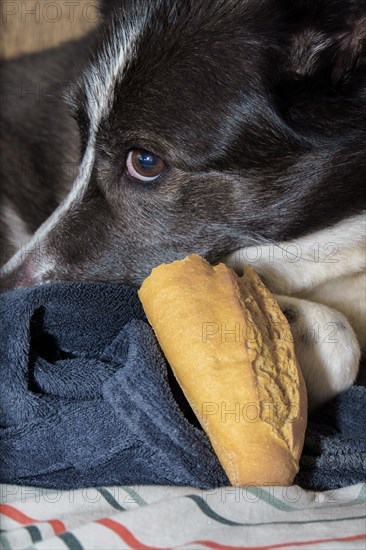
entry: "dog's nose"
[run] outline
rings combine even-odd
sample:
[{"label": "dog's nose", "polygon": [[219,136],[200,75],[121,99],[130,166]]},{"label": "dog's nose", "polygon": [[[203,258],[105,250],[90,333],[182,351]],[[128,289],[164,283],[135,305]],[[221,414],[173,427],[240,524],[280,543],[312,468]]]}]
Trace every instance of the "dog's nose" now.
[{"label": "dog's nose", "polygon": [[27,258],[18,266],[11,270],[7,270],[3,273],[1,273],[0,282],[0,288],[1,292],[8,290],[13,289],[20,287],[30,287],[34,285],[39,281],[36,275],[35,263],[31,253]]}]

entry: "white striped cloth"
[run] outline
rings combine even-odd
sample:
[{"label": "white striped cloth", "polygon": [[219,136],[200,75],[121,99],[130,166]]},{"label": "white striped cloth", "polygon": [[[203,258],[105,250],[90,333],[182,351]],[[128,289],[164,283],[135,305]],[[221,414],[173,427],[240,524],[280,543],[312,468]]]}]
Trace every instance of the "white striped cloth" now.
[{"label": "white striped cloth", "polygon": [[187,488],[152,486],[99,487],[80,490],[63,491],[8,485],[3,485],[1,495],[1,547],[6,550],[11,549],[141,549],[145,550],[170,549],[260,550],[279,549],[366,549],[366,484],[359,484],[346,488],[325,492],[304,491],[297,486],[287,487],[262,487],[224,488],[208,491]]}]

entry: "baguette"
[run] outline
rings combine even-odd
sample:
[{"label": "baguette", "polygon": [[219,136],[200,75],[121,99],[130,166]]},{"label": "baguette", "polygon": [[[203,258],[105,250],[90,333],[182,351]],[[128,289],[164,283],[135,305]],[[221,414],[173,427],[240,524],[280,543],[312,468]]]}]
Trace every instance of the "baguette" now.
[{"label": "baguette", "polygon": [[307,399],[304,381],[296,359],[290,328],[286,319],[273,297],[250,266],[245,269],[244,275],[240,278],[224,264],[212,266],[198,255],[191,255],[184,259],[158,266],[143,283],[139,291],[139,296],[148,319],[154,330],[161,347],[188,401],[209,439],[232,485],[291,485],[298,470],[307,420]]}]

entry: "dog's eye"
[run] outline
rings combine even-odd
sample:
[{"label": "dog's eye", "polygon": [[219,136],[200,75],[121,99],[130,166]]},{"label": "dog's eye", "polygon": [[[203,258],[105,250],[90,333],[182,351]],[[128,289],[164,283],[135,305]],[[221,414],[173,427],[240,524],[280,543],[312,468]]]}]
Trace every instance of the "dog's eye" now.
[{"label": "dog's eye", "polygon": [[142,181],[152,181],[158,177],[164,169],[165,165],[164,161],[159,157],[150,151],[139,149],[132,149],[128,154],[126,163],[128,171],[131,176]]}]

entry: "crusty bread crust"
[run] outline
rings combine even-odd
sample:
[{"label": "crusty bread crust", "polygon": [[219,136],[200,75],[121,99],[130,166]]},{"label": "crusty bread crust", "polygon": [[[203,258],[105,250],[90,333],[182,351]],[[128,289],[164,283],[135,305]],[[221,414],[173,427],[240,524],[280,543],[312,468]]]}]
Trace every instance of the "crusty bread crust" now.
[{"label": "crusty bread crust", "polygon": [[191,255],[184,259],[155,268],[139,290],[139,295],[145,311],[169,363],[187,399],[208,436],[221,463],[233,485],[291,485],[297,472],[307,422],[307,402],[305,384],[295,356],[290,327],[279,306],[251,267],[247,268],[241,279],[223,263],[213,267],[198,255]]}]

